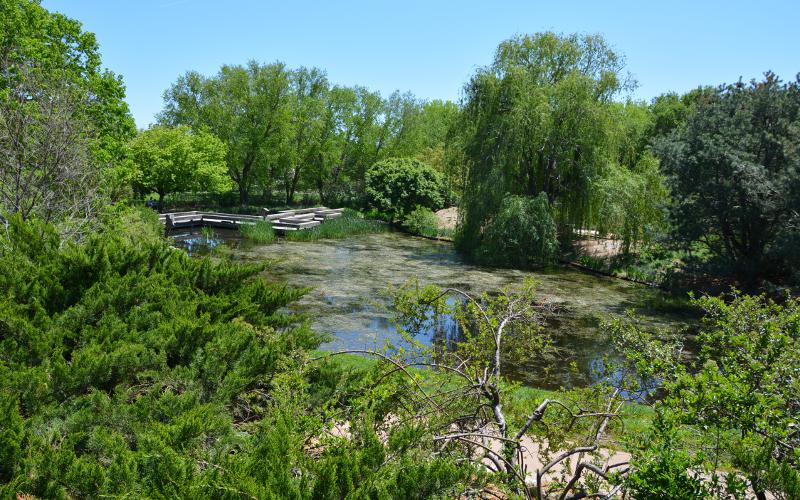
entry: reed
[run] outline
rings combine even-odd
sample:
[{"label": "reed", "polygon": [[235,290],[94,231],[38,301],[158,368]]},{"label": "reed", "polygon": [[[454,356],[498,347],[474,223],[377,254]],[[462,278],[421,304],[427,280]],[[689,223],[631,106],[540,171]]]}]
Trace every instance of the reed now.
[{"label": "reed", "polygon": [[390,230],[388,225],[378,221],[366,219],[357,212],[346,208],[340,217],[323,221],[319,226],[312,228],[298,231],[286,232],[285,236],[287,240],[296,241],[314,241],[322,239],[340,239],[355,235],[383,232]]},{"label": "reed", "polygon": [[244,238],[251,240],[257,243],[272,243],[275,239],[275,235],[271,223],[267,221],[259,221],[254,224],[243,224],[240,228],[240,232]]}]

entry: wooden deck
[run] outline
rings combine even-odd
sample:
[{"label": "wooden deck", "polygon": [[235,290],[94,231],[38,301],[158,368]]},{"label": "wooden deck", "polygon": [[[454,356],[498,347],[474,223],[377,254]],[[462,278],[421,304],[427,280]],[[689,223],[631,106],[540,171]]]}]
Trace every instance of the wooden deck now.
[{"label": "wooden deck", "polygon": [[158,216],[168,230],[181,228],[202,226],[237,229],[244,224],[254,224],[261,221],[269,221],[276,233],[281,233],[306,229],[318,226],[324,220],[341,216],[344,209],[330,209],[326,207],[316,207],[312,208],[271,212],[264,208],[261,215],[244,215],[194,211],[165,213]]}]

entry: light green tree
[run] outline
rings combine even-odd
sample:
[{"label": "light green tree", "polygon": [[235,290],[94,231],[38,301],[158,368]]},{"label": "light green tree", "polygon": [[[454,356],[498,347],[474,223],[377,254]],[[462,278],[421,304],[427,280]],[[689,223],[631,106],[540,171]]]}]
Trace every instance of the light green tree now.
[{"label": "light green tree", "polygon": [[157,193],[160,207],[166,194],[176,192],[219,191],[228,190],[231,186],[225,161],[226,147],[218,138],[211,134],[203,132],[191,132],[188,127],[175,127],[155,126],[139,134],[130,144],[131,159],[128,177],[132,185],[141,193]]},{"label": "light green tree", "polygon": [[124,155],[124,143],[135,134],[135,125],[124,100],[125,90],[121,77],[103,67],[98,43],[94,34],[83,30],[80,22],[58,13],[50,13],[37,2],[29,1],[1,0],[0,5],[0,31],[3,40],[0,49],[0,92],[5,92],[31,81],[62,82],[70,88],[70,92],[85,100],[82,110],[91,124],[92,154],[101,165],[110,167],[120,162]]}]

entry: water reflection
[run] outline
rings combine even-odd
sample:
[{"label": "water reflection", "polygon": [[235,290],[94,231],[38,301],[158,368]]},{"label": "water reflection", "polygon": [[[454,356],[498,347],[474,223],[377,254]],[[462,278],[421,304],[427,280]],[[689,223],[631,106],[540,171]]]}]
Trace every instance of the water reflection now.
[{"label": "water reflection", "polygon": [[225,237],[218,235],[215,231],[199,232],[194,229],[187,231],[175,232],[172,236],[177,245],[185,249],[189,255],[200,256],[209,254],[219,245],[225,243]]},{"label": "water reflection", "polygon": [[[532,360],[512,367],[513,377],[533,386],[552,388],[586,385],[604,374],[600,367],[605,357],[611,355],[608,339],[599,332],[598,325],[602,319],[632,309],[645,316],[645,323],[655,326],[687,325],[691,320],[684,315],[656,312],[648,304],[658,301],[660,292],[643,286],[563,268],[537,272],[492,269],[468,264],[455,252],[450,244],[409,237],[398,233],[386,233],[315,242],[289,242],[281,240],[269,245],[257,245],[241,240],[236,232],[217,230],[216,238],[225,241],[235,258],[251,261],[270,260],[273,264],[266,273],[268,279],[288,282],[295,286],[312,287],[311,291],[292,307],[311,315],[314,328],[331,336],[331,341],[323,345],[325,349],[369,349],[382,346],[386,341],[402,346],[402,342],[391,320],[391,313],[386,309],[390,301],[385,292],[389,286],[399,286],[410,280],[446,287],[455,287],[474,294],[490,292],[533,276],[539,281],[539,296],[554,306],[556,313],[548,319],[546,329],[552,334],[557,353],[549,358]],[[457,324],[450,318],[443,318],[442,323],[421,334],[418,339],[428,344],[440,340],[451,342],[460,335]],[[191,247],[195,255],[200,252],[197,241]]]}]

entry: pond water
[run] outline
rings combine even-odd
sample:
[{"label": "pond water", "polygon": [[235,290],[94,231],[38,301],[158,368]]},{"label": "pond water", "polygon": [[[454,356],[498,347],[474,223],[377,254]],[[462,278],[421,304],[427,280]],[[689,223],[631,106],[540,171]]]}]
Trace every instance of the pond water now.
[{"label": "pond water", "polygon": [[[385,340],[398,341],[387,307],[389,300],[384,293],[390,285],[399,286],[410,280],[457,288],[473,293],[491,292],[533,275],[539,283],[538,292],[541,298],[557,306],[558,314],[548,319],[547,328],[552,334],[560,355],[548,361],[537,360],[514,368],[512,377],[534,387],[553,388],[586,385],[597,378],[604,357],[610,353],[609,341],[597,328],[603,319],[632,309],[643,316],[645,323],[655,326],[687,326],[692,320],[684,313],[658,312],[653,306],[663,298],[658,290],[620,280],[563,268],[531,272],[480,267],[466,263],[449,243],[432,241],[393,232],[314,242],[292,242],[281,239],[270,245],[257,245],[240,238],[236,232],[216,230],[216,242],[224,241],[236,258],[251,261],[269,260],[273,263],[266,273],[267,278],[311,289],[293,308],[309,314],[316,330],[330,334],[333,340],[322,347],[329,350],[380,347]],[[176,241],[194,253],[207,251],[206,238],[198,231],[175,234]]]}]

